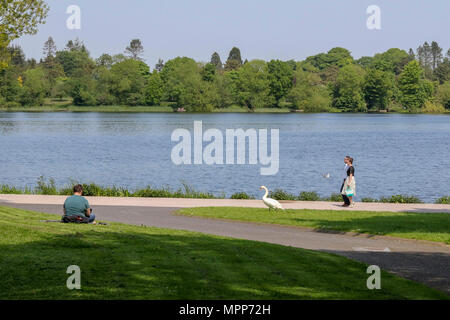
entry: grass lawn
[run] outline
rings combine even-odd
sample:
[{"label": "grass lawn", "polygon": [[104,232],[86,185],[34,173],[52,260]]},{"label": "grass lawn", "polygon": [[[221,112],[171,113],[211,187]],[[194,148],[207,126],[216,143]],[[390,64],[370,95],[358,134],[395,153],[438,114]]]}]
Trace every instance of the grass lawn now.
[{"label": "grass lawn", "polygon": [[307,227],[317,229],[326,230],[347,231],[377,235],[386,235],[404,238],[426,240],[446,243],[450,245],[450,214],[446,213],[410,213],[388,212],[353,211],[313,210],[288,210],[269,213],[268,209],[224,207],[215,207],[213,208],[192,208],[179,210],[178,213],[183,215],[225,219],[283,225]]},{"label": "grass lawn", "polygon": [[[0,207],[0,299],[282,299],[449,299],[445,294],[416,283],[382,272],[382,290],[367,290],[366,285],[366,265],[336,255],[264,243],[213,236],[190,232],[133,226],[115,223],[108,226],[72,225],[39,222],[40,219],[56,219],[53,215]],[[67,290],[66,285],[68,265],[78,265],[81,269],[81,290]]]}]

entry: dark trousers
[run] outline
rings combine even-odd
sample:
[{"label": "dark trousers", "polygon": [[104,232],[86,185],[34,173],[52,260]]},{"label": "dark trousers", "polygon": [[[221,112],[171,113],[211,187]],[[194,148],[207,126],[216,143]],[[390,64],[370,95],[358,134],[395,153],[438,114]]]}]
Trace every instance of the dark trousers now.
[{"label": "dark trousers", "polygon": [[343,188],[344,188],[345,180],[344,180],[341,187],[340,192],[341,190],[341,194],[345,204],[348,205],[350,205],[350,200],[346,195],[342,194]]},{"label": "dark trousers", "polygon": [[89,218],[88,223],[93,223],[95,220],[95,216],[92,212],[89,217],[87,218]]}]

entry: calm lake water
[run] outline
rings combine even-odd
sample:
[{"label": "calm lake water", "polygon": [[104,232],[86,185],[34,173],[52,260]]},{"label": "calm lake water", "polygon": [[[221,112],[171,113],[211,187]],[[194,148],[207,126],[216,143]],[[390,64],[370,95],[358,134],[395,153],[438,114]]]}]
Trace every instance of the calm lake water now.
[{"label": "calm lake water", "polygon": [[[343,157],[348,154],[354,157],[357,183],[358,200],[364,197],[377,197],[398,194],[416,195],[424,201],[431,202],[444,195],[450,195],[450,115],[348,114],[143,114],[83,113],[2,113],[0,115],[0,184],[8,184],[20,187],[35,185],[39,176],[53,177],[59,186],[64,186],[73,179],[84,182],[94,182],[98,184],[124,186],[130,188],[167,185],[178,189],[183,181],[198,190],[211,192],[228,196],[235,192],[244,191],[255,196],[260,196],[259,185],[266,185],[272,190],[278,188],[297,194],[301,191],[316,191],[323,197],[339,190],[343,174]],[[178,128],[186,128],[192,132],[194,120],[203,120],[203,129],[216,128],[224,132],[228,128],[280,129],[280,168],[278,174],[271,176],[260,176],[260,165],[185,165],[177,166],[171,162],[171,150],[177,144],[171,141],[171,133]],[[322,177],[327,173],[331,174],[329,179]]]}]

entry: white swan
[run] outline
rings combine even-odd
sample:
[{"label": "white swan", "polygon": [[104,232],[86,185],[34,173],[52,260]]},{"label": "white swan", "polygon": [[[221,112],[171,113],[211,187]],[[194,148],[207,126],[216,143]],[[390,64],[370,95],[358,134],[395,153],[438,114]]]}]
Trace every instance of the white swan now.
[{"label": "white swan", "polygon": [[267,187],[261,185],[260,190],[265,190],[265,194],[262,199],[264,203],[269,209],[270,212],[270,209],[277,209],[284,210],[280,203],[277,200],[270,198],[267,197],[269,192],[268,191]]}]

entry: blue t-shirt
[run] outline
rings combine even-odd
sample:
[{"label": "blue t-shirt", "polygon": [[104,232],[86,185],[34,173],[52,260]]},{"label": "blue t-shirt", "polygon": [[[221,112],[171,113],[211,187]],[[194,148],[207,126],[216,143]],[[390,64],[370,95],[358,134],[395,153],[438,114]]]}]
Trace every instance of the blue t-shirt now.
[{"label": "blue t-shirt", "polygon": [[66,216],[77,216],[86,217],[86,210],[90,208],[90,206],[88,202],[84,197],[76,195],[67,198],[64,204],[64,207],[66,212]]}]

